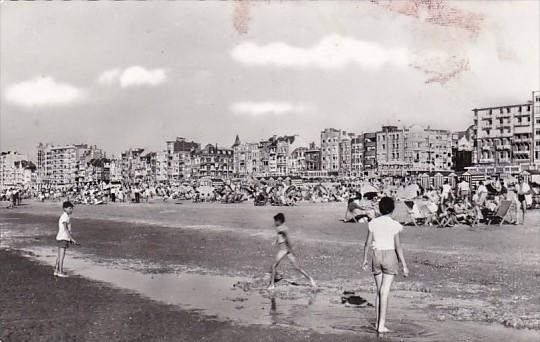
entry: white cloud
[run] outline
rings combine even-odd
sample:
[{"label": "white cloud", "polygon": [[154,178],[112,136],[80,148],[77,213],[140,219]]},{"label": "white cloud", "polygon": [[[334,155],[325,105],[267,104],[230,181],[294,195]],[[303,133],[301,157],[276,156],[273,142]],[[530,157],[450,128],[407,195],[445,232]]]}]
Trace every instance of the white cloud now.
[{"label": "white cloud", "polygon": [[121,73],[121,69],[111,69],[103,72],[99,77],[98,82],[102,84],[114,84],[117,80],[118,82]]},{"label": "white cloud", "polygon": [[283,42],[276,42],[261,46],[251,42],[245,42],[238,45],[231,51],[231,56],[237,61],[250,65],[269,65],[290,68],[307,68],[340,69],[352,64],[368,68],[377,68],[387,64],[402,66],[407,66],[409,62],[408,52],[406,48],[387,48],[373,42],[363,41],[348,37],[334,34],[325,37],[316,45],[308,48],[291,46]]},{"label": "white cloud", "polygon": [[82,90],[68,83],[60,83],[55,81],[53,77],[38,77],[31,80],[15,83],[7,87],[5,95],[6,101],[25,108],[30,108],[38,106],[46,106],[65,105],[80,100],[83,96]]},{"label": "white cloud", "polygon": [[230,110],[237,115],[250,115],[256,117],[256,116],[271,115],[281,115],[289,113],[296,114],[302,113],[307,110],[307,106],[302,104],[294,104],[287,102],[275,102],[271,101],[261,102],[253,102],[247,101],[245,102],[238,102],[234,103],[230,106]]},{"label": "white cloud", "polygon": [[123,88],[135,86],[156,86],[165,82],[166,80],[166,71],[163,69],[156,69],[150,70],[140,66],[132,66],[122,70],[118,68],[106,70],[98,77],[98,83],[111,85],[114,84],[118,84]]}]

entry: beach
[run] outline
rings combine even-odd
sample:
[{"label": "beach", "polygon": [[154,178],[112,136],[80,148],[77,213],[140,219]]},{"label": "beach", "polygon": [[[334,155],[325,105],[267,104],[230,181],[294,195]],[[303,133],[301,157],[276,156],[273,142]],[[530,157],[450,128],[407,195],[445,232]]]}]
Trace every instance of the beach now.
[{"label": "beach", "polygon": [[[54,280],[52,273],[56,249],[55,236],[61,203],[29,201],[15,210],[0,209],[2,276],[3,292],[0,340],[53,340],[60,335],[62,340],[153,340],[338,341],[374,339],[374,284],[371,274],[360,268],[367,225],[340,222],[345,209],[343,203],[303,204],[293,207],[255,207],[251,203],[229,204],[180,202],[166,203],[157,201],[140,204],[121,203],[98,206],[76,206],[72,219],[73,234],[82,245],[68,249],[65,266],[71,277]],[[388,326],[394,331],[386,336],[389,340],[457,341],[479,340],[532,341],[540,338],[540,270],[538,222],[540,212],[531,210],[526,225],[459,226],[451,228],[405,226],[401,239],[411,274],[408,278],[397,276],[391,295]],[[280,270],[284,278],[273,293],[264,290],[274,253],[272,218],[278,211],[285,214],[299,262],[319,282],[320,290],[314,294],[303,278],[285,262]],[[368,302],[358,306],[341,304],[342,291],[353,291]]]}]

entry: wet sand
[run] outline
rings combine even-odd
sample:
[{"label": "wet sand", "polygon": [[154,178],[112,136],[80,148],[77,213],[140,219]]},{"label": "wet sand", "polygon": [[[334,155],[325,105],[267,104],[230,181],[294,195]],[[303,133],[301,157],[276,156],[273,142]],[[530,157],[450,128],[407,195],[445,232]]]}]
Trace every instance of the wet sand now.
[{"label": "wet sand", "polygon": [[[73,217],[74,235],[84,245],[68,252],[66,267],[77,266],[75,260],[89,262],[95,267],[128,271],[143,275],[159,275],[158,287],[188,286],[175,280],[174,276],[192,274],[229,279],[219,289],[216,299],[223,297],[221,311],[211,302],[197,306],[198,299],[190,305],[185,297],[171,293],[164,299],[144,289],[128,287],[129,282],[120,282],[105,272],[99,277],[73,268],[73,272],[91,279],[107,282],[119,288],[126,288],[150,298],[190,310],[199,310],[204,316],[248,326],[280,326],[295,333],[305,330],[320,334],[354,335],[372,338],[373,308],[344,308],[338,300],[342,290],[355,290],[372,303],[373,282],[370,274],[359,271],[366,226],[338,222],[344,210],[342,205],[305,205],[291,208],[259,207],[248,205],[195,204],[187,202],[180,205],[157,203],[137,205],[77,206]],[[402,238],[412,274],[408,279],[399,276],[394,286],[388,324],[398,330],[390,339],[454,340],[474,336],[479,340],[538,340],[540,327],[539,264],[538,247],[540,243],[538,229],[532,222],[538,222],[539,213],[530,211],[528,226],[514,226],[442,229],[406,227]],[[59,203],[32,203],[17,210],[1,210],[2,243],[20,249],[33,250],[45,264],[53,252]],[[301,264],[321,283],[322,290],[313,301],[304,280],[285,266],[282,271],[288,280],[296,281],[303,286],[281,285],[273,296],[276,309],[272,311],[272,298],[261,288],[272,258],[272,239],[271,216],[279,211],[285,211]],[[265,305],[264,314],[254,315],[254,307]],[[231,295],[231,281],[240,287]],[[69,259],[72,252],[80,253],[79,259]],[[205,291],[194,291],[200,296]]]}]

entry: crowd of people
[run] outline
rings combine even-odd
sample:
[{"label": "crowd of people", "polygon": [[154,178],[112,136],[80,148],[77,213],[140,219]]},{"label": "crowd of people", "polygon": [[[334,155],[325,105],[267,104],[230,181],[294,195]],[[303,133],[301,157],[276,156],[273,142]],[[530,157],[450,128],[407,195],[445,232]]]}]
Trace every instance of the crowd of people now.
[{"label": "crowd of people", "polygon": [[[97,182],[74,186],[48,187],[33,191],[29,188],[17,187],[8,188],[0,193],[0,200],[9,201],[9,207],[18,206],[23,198],[35,198],[41,201],[69,201],[75,204],[95,205],[118,202],[131,203],[142,203],[156,200],[177,202],[188,200],[195,202],[241,203],[248,201],[257,206],[269,205],[278,206],[293,206],[303,202],[316,203],[347,202],[347,209],[343,222],[364,222],[377,217],[377,200],[385,196],[395,198],[398,210],[402,215],[401,222],[419,225],[437,225],[441,227],[450,227],[461,223],[473,225],[479,222],[488,222],[496,219],[500,221],[502,215],[507,222],[523,223],[526,209],[533,204],[533,197],[538,191],[537,187],[533,189],[522,177],[508,180],[496,177],[481,180],[472,185],[463,178],[450,182],[447,178],[441,186],[431,186],[423,187],[418,179],[404,178],[376,178],[368,180],[336,180],[332,182],[311,182],[293,181],[289,179],[269,180],[246,179],[234,181],[226,180],[218,184],[197,182],[180,184],[162,183],[117,183]],[[502,205],[505,212],[496,215]]]},{"label": "crowd of people", "polygon": [[13,208],[21,205],[23,199],[26,199],[30,197],[30,192],[27,187],[19,186],[12,186],[0,191],[0,201],[8,201],[8,208]]},{"label": "crowd of people", "polygon": [[365,194],[360,192],[348,200],[347,210],[343,222],[360,222],[369,221],[377,216],[377,197],[388,196],[396,199],[399,220],[404,224],[425,225],[436,225],[440,227],[450,227],[460,224],[474,225],[480,223],[505,222],[519,224],[524,224],[526,210],[533,206],[533,194],[538,193],[520,176],[515,182],[508,182],[499,178],[488,179],[478,182],[474,189],[465,179],[461,179],[452,187],[447,179],[439,189],[431,186],[427,190],[417,183],[404,184],[399,187],[387,186],[370,198],[365,198]]}]

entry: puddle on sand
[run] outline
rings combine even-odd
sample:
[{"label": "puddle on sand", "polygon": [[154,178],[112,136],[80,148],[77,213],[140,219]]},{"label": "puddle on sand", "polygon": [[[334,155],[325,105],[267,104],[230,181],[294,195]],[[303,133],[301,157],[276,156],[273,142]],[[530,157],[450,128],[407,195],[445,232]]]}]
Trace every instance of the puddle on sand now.
[{"label": "puddle on sand", "polygon": [[[339,293],[326,289],[317,293],[311,293],[307,288],[291,286],[279,285],[273,297],[265,289],[245,291],[233,286],[238,282],[253,281],[246,278],[187,273],[167,274],[149,274],[115,267],[94,262],[87,257],[69,249],[65,264],[65,268],[68,272],[92,279],[109,283],[117,287],[135,291],[151,299],[179,306],[184,309],[195,310],[202,314],[241,324],[277,325],[302,329],[311,329],[324,333],[353,333],[374,337],[374,308],[348,306],[341,304]],[[419,308],[411,306],[410,292],[402,297],[399,290],[392,295],[389,313],[388,325],[394,332],[386,335],[390,340],[432,341],[538,341],[539,332],[514,330],[500,326],[473,322],[435,321],[428,316],[427,306]],[[41,248],[23,248],[35,259],[52,266],[55,262],[56,252],[54,248]],[[356,293],[370,300],[374,296],[369,293]],[[57,281],[69,281],[69,279],[57,279]],[[290,292],[283,296],[283,291]]]}]

